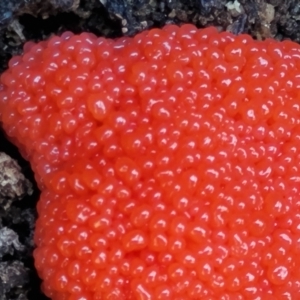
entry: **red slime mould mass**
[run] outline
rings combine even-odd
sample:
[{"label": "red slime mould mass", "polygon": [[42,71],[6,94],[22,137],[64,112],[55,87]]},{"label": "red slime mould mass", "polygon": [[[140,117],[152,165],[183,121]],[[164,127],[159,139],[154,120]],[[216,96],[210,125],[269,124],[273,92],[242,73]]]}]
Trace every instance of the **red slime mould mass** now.
[{"label": "red slime mould mass", "polygon": [[87,33],[77,35],[67,32],[43,42],[25,44],[23,55],[12,58],[7,71],[1,76],[2,88],[0,99],[2,125],[8,136],[30,162],[41,190],[35,234],[35,266],[43,281],[42,288],[45,294],[53,300],[187,300],[192,299],[215,300],[267,300],[300,299],[300,156],[298,152],[300,145],[300,46],[290,41],[278,42],[274,40],[256,41],[247,35],[235,36],[226,32],[218,33],[215,28],[197,29],[193,25],[168,26],[143,32],[132,38],[106,39]]}]

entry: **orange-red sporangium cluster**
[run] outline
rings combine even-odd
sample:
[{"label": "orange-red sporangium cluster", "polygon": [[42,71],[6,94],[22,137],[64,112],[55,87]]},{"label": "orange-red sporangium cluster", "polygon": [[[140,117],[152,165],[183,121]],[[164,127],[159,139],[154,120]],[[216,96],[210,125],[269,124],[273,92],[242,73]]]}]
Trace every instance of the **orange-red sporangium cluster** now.
[{"label": "orange-red sporangium cluster", "polygon": [[77,35],[67,32],[41,43],[26,43],[23,55],[12,58],[8,69],[1,77],[1,119],[4,130],[31,163],[41,190],[35,234],[35,265],[43,281],[42,288],[45,294],[54,300],[274,300],[300,299],[300,153],[300,46],[290,41],[278,42],[274,40],[256,41],[247,35],[235,36],[227,32],[218,33],[215,28],[197,29],[193,25],[168,26],[143,32],[132,38],[127,37],[111,40],[85,33]]}]

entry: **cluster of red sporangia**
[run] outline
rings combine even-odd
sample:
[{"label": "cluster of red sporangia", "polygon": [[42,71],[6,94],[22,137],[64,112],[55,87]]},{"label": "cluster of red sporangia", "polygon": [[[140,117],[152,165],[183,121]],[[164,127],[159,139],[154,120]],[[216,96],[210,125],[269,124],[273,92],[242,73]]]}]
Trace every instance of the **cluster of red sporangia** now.
[{"label": "cluster of red sporangia", "polygon": [[218,33],[215,28],[197,29],[193,25],[168,26],[143,32],[132,38],[106,39],[87,33],[75,35],[68,32],[37,44],[26,43],[23,55],[12,58],[7,71],[2,75],[1,116],[3,127],[11,140],[18,145],[24,156],[30,161],[42,193],[38,206],[39,217],[36,224],[35,240],[37,247],[34,253],[36,267],[43,282],[43,293],[55,300],[187,300],[192,299],[215,300],[267,300],[298,299],[300,287],[300,161],[298,151],[300,144],[300,46],[290,41],[278,42],[273,40],[255,41],[248,35],[235,36],[226,32]]}]

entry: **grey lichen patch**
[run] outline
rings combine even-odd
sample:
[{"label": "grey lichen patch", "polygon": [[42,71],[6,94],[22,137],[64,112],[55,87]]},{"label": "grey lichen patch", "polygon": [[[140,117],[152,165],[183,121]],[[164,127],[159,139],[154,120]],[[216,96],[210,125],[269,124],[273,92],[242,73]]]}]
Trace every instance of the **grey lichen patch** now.
[{"label": "grey lichen patch", "polygon": [[0,229],[0,258],[7,254],[13,255],[15,250],[20,251],[24,251],[24,247],[25,246],[20,243],[19,238],[16,232],[15,233],[12,229],[5,227],[4,227]]},{"label": "grey lichen patch", "polygon": [[[27,283],[28,283],[29,279],[29,270],[25,267],[23,263],[19,261],[12,261],[8,262],[1,262],[0,265],[0,295],[2,295],[0,299],[3,300],[13,300],[5,295],[9,291],[13,288],[17,289],[16,290],[14,294],[19,295],[17,299],[28,299],[25,294],[21,294],[21,289],[20,291],[20,295],[17,290],[19,286],[20,287],[21,287]],[[14,299],[16,299],[15,296]]]},{"label": "grey lichen patch", "polygon": [[262,6],[262,7],[259,12],[259,16],[261,20],[260,26],[260,30],[258,32],[257,38],[259,39],[263,39],[273,37],[274,35],[271,29],[272,29],[271,24],[274,19],[275,15],[275,10],[274,6],[268,3],[264,3]]},{"label": "grey lichen patch", "polygon": [[16,199],[21,199],[24,195],[28,194],[32,194],[32,184],[25,177],[22,173],[21,169],[17,162],[5,153],[0,152],[0,204],[4,210],[9,208],[12,202]]},{"label": "grey lichen patch", "polygon": [[16,19],[12,21],[9,26],[13,32],[14,32],[18,35],[19,39],[21,42],[25,42],[26,39],[23,33],[23,28],[22,26],[17,19]]},{"label": "grey lichen patch", "polygon": [[230,1],[225,4],[227,5],[225,5],[227,9],[230,13],[232,17],[238,17],[240,15],[244,13],[244,11],[243,7],[238,0],[233,0],[235,1]]}]

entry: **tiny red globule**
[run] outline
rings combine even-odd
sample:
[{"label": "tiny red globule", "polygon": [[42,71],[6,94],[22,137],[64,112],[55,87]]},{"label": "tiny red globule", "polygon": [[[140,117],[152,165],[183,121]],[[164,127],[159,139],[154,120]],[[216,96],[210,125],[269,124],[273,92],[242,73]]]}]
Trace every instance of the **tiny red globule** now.
[{"label": "tiny red globule", "polygon": [[30,161],[41,195],[37,207],[38,214],[34,239],[36,246],[34,253],[35,265],[41,279],[43,292],[53,300],[255,300],[298,299],[300,294],[300,158],[298,151],[300,144],[300,46],[294,42],[273,40],[257,41],[244,34],[236,36],[228,32],[219,32],[213,27],[202,29],[187,24],[179,27],[174,25],[142,32],[133,37],[108,39],[87,33],[77,35],[67,32],[43,42],[25,44],[24,53],[11,59],[7,70],[1,76],[0,121],[9,139],[18,146],[23,156]]}]

